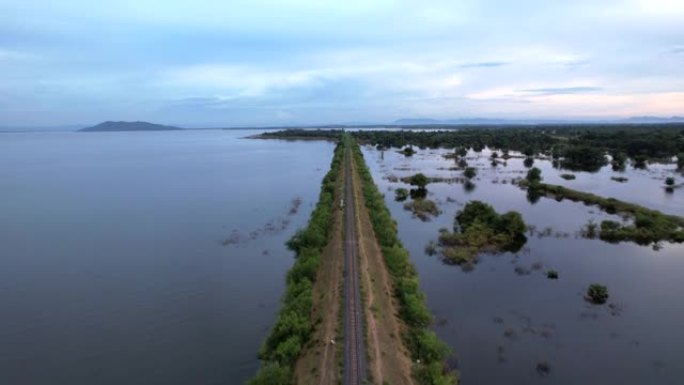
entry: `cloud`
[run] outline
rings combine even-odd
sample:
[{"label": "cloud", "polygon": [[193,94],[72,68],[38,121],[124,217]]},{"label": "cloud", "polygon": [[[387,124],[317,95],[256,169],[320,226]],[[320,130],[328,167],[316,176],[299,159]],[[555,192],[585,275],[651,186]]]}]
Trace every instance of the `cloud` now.
[{"label": "cloud", "polygon": [[556,95],[575,94],[579,94],[595,92],[603,90],[599,87],[585,86],[580,86],[578,87],[539,88],[516,90],[516,92],[533,94],[542,95]]},{"label": "cloud", "polygon": [[[0,13],[0,119],[10,124],[41,120],[48,124],[66,124],[88,120],[128,118],[171,121],[228,121],[238,124],[268,124],[270,119],[318,122],[392,120],[408,115],[448,118],[463,116],[535,116],[548,113],[567,118],[590,111],[626,114],[655,114],[676,109],[677,94],[684,91],[684,72],[681,22],[684,2],[668,0],[622,0],[555,2],[540,0],[436,0],[422,3],[409,0],[348,1],[324,0],[201,0],[191,3],[152,0],[139,2],[102,0],[94,10],[87,1],[5,0]],[[586,100],[607,105],[588,106]]]},{"label": "cloud", "polygon": [[482,68],[499,67],[504,66],[510,64],[506,62],[499,62],[495,61],[493,62],[480,62],[463,64],[458,67],[463,68]]}]

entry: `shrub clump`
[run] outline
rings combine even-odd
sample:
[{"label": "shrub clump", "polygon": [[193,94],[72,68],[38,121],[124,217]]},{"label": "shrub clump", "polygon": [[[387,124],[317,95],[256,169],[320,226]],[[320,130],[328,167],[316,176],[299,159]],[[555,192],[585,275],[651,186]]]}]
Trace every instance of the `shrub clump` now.
[{"label": "shrub clump", "polygon": [[559,273],[555,270],[551,270],[547,271],[546,275],[548,279],[558,279],[559,277]]},{"label": "shrub clump", "polygon": [[595,304],[604,304],[607,300],[609,296],[607,287],[598,283],[594,283],[589,286],[587,290],[586,297],[589,301]]},{"label": "shrub clump", "polygon": [[575,174],[565,173],[560,175],[561,177],[562,178],[566,180],[574,180],[576,179],[576,175]]},{"label": "shrub clump", "polygon": [[472,201],[456,214],[453,232],[442,231],[439,236],[439,243],[442,248],[442,254],[446,262],[458,264],[472,264],[479,253],[486,251],[491,252],[513,251],[519,250],[526,241],[525,234],[527,227],[520,213],[512,211],[500,215],[489,205],[480,201]]},{"label": "shrub clump", "polygon": [[463,173],[464,177],[470,180],[470,179],[474,178],[477,174],[477,169],[473,167],[466,167],[466,168]]},{"label": "shrub clump", "polygon": [[410,202],[404,204],[404,209],[411,211],[413,215],[417,217],[423,221],[429,221],[431,216],[437,216],[440,212],[438,207],[436,203],[429,199],[415,199]]},{"label": "shrub clump", "polygon": [[529,169],[527,174],[526,177],[527,182],[531,184],[536,184],[542,181],[541,172],[541,171],[538,167],[534,167],[530,169]]},{"label": "shrub clump", "polygon": [[395,200],[398,201],[404,201],[408,198],[409,194],[409,192],[407,189],[403,188],[397,188],[395,191]]}]

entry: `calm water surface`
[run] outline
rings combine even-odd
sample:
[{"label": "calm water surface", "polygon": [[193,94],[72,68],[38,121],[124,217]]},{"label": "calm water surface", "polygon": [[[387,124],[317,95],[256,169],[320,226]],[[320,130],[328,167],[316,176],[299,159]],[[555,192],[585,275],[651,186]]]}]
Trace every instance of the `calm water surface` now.
[{"label": "calm water surface", "polygon": [[[448,170],[455,163],[442,157],[443,151],[423,150],[410,159],[393,151],[380,152],[366,147],[364,153],[379,188],[386,193],[386,201],[399,225],[400,235],[419,271],[422,287],[428,298],[428,304],[436,315],[436,331],[456,352],[463,384],[676,384],[684,377],[684,332],[684,302],[680,299],[684,288],[684,246],[664,244],[660,250],[628,243],[614,245],[578,237],[577,232],[590,219],[598,222],[610,216],[584,204],[543,198],[534,204],[529,203],[524,192],[509,183],[512,178],[523,177],[526,172],[521,159],[510,159],[506,167],[491,168],[487,150],[481,154],[469,153],[468,161],[479,168],[475,191],[467,192],[461,184],[429,184],[430,198],[439,203],[443,214],[425,223],[414,217],[393,199],[395,188],[408,186],[388,180],[390,176],[408,176],[420,171],[429,176],[459,177],[462,172]],[[438,256],[428,257],[423,249],[430,240],[436,240],[440,227],[451,229],[455,212],[473,198],[490,203],[499,211],[517,210],[539,230],[551,228],[551,236],[530,236],[524,249],[515,254],[485,255],[471,272],[443,264]],[[674,175],[674,165],[654,165],[645,171],[627,170],[620,174],[606,168],[595,174],[578,173],[575,181],[564,181],[549,162],[537,160],[534,166],[541,167],[546,181],[635,202],[673,214],[684,214],[683,190],[667,195],[662,188],[664,176]],[[596,281],[609,287],[611,307],[591,305],[582,300],[586,287]],[[557,270],[561,278],[556,281],[547,279],[544,272],[549,269]],[[625,185],[609,179],[613,175],[623,175],[630,179]],[[537,370],[538,363],[548,364],[549,375],[540,375]]]},{"label": "calm water surface", "polygon": [[[243,382],[257,369],[256,353],[275,317],[284,285],[284,274],[294,261],[282,243],[305,223],[317,198],[320,182],[330,163],[333,145],[325,142],[286,142],[240,139],[256,131],[199,131],[119,133],[34,133],[0,134],[0,300],[0,384],[234,384]],[[302,199],[300,209],[290,211],[296,198]]]}]

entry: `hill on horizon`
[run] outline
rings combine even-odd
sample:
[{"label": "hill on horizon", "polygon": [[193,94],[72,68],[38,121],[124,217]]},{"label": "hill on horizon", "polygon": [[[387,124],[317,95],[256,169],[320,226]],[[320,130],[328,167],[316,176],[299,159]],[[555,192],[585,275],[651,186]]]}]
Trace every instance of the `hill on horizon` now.
[{"label": "hill on horizon", "polygon": [[128,131],[163,131],[182,130],[182,128],[173,126],[163,125],[140,121],[133,122],[117,121],[107,121],[94,126],[85,128],[78,130],[80,132],[105,132]]}]

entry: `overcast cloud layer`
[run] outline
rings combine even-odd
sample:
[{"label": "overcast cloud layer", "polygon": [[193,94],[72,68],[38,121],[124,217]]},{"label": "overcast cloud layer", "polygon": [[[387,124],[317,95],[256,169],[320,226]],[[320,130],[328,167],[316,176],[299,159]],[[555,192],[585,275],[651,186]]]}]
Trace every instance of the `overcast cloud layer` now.
[{"label": "overcast cloud layer", "polygon": [[35,125],[88,124],[106,120],[147,120],[162,123],[192,125],[266,125],[362,122],[386,122],[405,117],[455,118],[466,117],[518,118],[613,118],[644,115],[684,115],[684,0],[475,1],[303,0],[160,1],[3,0],[0,6],[0,125]]}]

